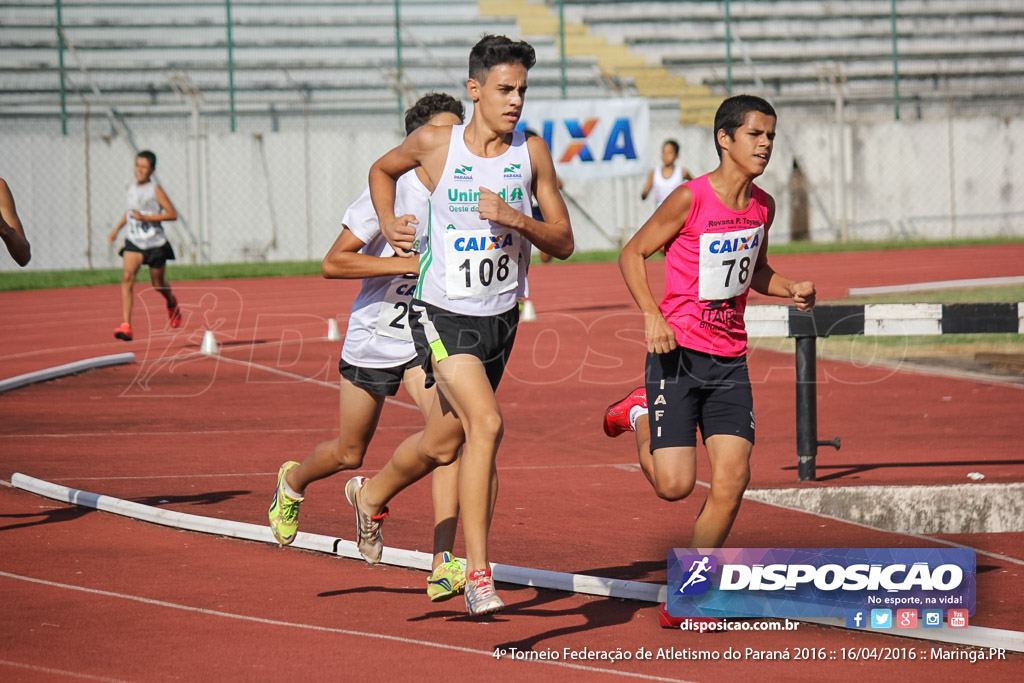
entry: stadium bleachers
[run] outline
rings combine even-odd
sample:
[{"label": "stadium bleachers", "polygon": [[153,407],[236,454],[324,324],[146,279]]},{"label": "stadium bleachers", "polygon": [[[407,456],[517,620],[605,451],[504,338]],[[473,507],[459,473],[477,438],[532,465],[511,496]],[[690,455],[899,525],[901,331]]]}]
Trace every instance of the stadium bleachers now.
[{"label": "stadium bleachers", "polygon": [[[68,106],[74,108],[80,97],[116,104],[121,113],[157,113],[162,109],[181,111],[181,83],[200,93],[205,110],[227,108],[233,96],[238,113],[301,108],[304,103],[313,110],[376,113],[394,110],[397,90],[411,97],[431,90],[462,91],[468,49],[486,32],[521,35],[514,16],[481,17],[476,0],[401,0],[401,79],[396,71],[395,3],[391,0],[342,1],[308,0],[287,3],[252,0],[231,2],[230,42],[232,69],[228,72],[228,26],[225,2],[214,0],[180,0],[168,3],[146,3],[115,0],[64,0],[60,22],[66,41],[63,57]],[[59,103],[61,54],[55,2],[40,0],[5,3],[0,9],[0,115],[52,114]],[[531,96],[559,97],[561,86],[560,54],[554,36],[530,37],[538,52],[538,65],[531,73]],[[611,93],[594,57],[578,56],[566,62],[567,89],[576,97],[605,97]]]},{"label": "stadium bleachers", "polygon": [[[230,30],[224,0],[180,0],[158,3],[123,0],[62,0],[60,21],[67,44],[59,51],[57,5],[53,0],[14,0],[0,5],[0,116],[51,115],[58,106],[63,56],[67,106],[72,109],[83,99],[116,103],[122,113],[181,110],[181,84],[200,92],[205,110],[226,110],[232,99],[239,113],[265,112],[269,107],[371,113],[393,111],[398,90],[410,97],[429,90],[461,91],[467,50],[484,31],[527,37],[537,48],[539,62],[531,76],[531,97],[559,98],[562,86],[557,0],[400,0],[402,75],[396,73],[395,0],[303,0],[285,3],[266,0],[232,0]],[[730,0],[728,50],[724,0],[564,0],[567,93],[574,98],[640,94],[656,101],[679,101],[682,122],[704,122],[728,90],[758,92],[789,106],[825,104],[835,96],[830,81],[841,80],[848,102],[887,102],[894,98],[891,0]],[[926,102],[998,100],[1014,94],[1024,100],[1024,3],[1019,0],[899,0],[896,28],[900,98]]]},{"label": "stadium bleachers", "polygon": [[[758,91],[781,103],[796,105],[827,102],[835,93],[828,83],[830,76],[841,79],[848,101],[891,101],[893,97],[893,65],[892,4],[890,0],[860,0],[856,3],[830,0],[733,0],[729,1],[731,54],[727,54],[725,4],[720,0],[565,0],[565,15],[613,43],[622,44],[673,74],[725,94],[730,77],[733,91]],[[948,98],[989,100],[1015,93],[1024,97],[1024,3],[1017,0],[899,0],[896,43],[900,98],[943,101]]]}]

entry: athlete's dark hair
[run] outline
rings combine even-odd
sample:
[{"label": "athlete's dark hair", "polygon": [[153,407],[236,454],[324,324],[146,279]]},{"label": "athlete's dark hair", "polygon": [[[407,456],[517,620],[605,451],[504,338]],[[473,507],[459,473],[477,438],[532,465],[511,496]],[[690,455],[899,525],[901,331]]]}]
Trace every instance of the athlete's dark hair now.
[{"label": "athlete's dark hair", "polygon": [[777,119],[777,115],[772,105],[762,98],[751,95],[738,95],[725,99],[716,112],[714,124],[716,151],[720,160],[722,153],[717,138],[717,132],[723,130],[731,139],[735,139],[735,132],[743,123],[750,112],[758,112]]},{"label": "athlete's dark hair", "polygon": [[151,166],[152,171],[156,169],[156,155],[152,152],[148,150],[144,150],[139,152],[136,156],[136,158],[143,158],[149,161]]},{"label": "athlete's dark hair", "polygon": [[524,41],[514,41],[504,35],[486,35],[472,48],[469,59],[469,77],[483,84],[486,80],[488,73],[493,67],[503,64],[520,64],[528,70],[536,64],[536,56],[534,48],[528,43]]},{"label": "athlete's dark hair", "polygon": [[432,92],[423,96],[411,107],[405,112],[405,125],[406,135],[427,124],[435,115],[446,112],[454,114],[459,117],[460,121],[464,121],[464,106],[460,101],[445,93]]},{"label": "athlete's dark hair", "polygon": [[670,145],[674,150],[675,154],[678,155],[680,148],[679,143],[674,139],[666,139],[663,144],[662,147],[666,145]]}]

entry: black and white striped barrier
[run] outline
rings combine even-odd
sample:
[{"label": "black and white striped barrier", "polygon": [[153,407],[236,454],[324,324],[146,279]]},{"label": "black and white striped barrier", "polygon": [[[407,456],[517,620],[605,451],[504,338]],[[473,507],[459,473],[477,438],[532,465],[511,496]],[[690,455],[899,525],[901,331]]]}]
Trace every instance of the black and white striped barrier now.
[{"label": "black and white striped barrier", "polygon": [[798,476],[800,481],[816,480],[815,462],[818,446],[831,446],[840,449],[840,437],[825,441],[818,440],[816,408],[816,338],[843,335],[893,336],[930,335],[961,333],[1009,333],[1024,334],[1024,302],[1018,303],[902,304],[827,305],[815,307],[811,312],[801,313],[793,307],[773,305],[747,307],[744,315],[747,331],[751,337],[793,337],[796,342],[796,405]]}]

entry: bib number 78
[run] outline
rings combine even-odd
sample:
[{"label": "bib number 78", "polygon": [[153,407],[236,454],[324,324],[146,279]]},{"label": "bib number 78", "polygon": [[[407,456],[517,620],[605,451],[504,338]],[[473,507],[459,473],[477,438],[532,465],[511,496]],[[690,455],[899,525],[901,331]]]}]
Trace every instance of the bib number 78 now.
[{"label": "bib number 78", "polygon": [[699,275],[698,279],[699,299],[707,301],[729,299],[742,294],[749,288],[761,244],[764,240],[764,226],[749,229],[731,231],[723,233],[705,233],[700,236]]},{"label": "bib number 78", "polygon": [[[739,270],[737,274],[737,283],[745,285],[749,279],[750,269],[750,257],[744,257],[739,260]],[[733,273],[737,263],[735,258],[721,261],[723,265],[728,266],[728,270],[726,272],[724,286],[728,288],[731,284]]]}]

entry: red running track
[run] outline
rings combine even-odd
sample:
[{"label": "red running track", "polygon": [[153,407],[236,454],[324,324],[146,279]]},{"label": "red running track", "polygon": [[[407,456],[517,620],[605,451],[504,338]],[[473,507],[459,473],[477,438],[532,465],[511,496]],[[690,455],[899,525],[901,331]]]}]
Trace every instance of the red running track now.
[{"label": "red running track", "polygon": [[[423,595],[425,574],[258,544],[165,529],[0,488],[0,525],[5,547],[0,574],[5,617],[0,626],[0,676],[7,680],[58,680],[74,675],[126,680],[210,677],[245,681],[289,675],[405,681],[431,671],[508,680],[608,680],[634,676],[703,681],[760,674],[771,680],[848,680],[887,674],[911,678],[1014,680],[1022,662],[843,661],[843,647],[897,647],[932,653],[925,641],[807,625],[796,631],[696,635],[659,629],[653,605],[501,585],[509,609],[483,624],[466,619],[460,602],[432,604]],[[142,290],[140,303],[152,307],[154,324],[136,318],[137,342],[115,343],[116,287],[0,294],[5,342],[2,377],[127,349],[139,354],[137,365],[105,369],[1,394],[3,479],[18,471],[73,487],[203,515],[263,524],[277,466],[337,432],[336,345],[322,341],[328,315],[344,319],[357,285],[310,278],[185,283],[177,286],[186,306],[186,326],[173,334],[163,329],[158,296]],[[492,530],[492,560],[539,568],[663,583],[665,550],[685,544],[704,490],[676,505],[658,501],[639,472],[627,437],[609,441],[596,426],[604,406],[639,382],[642,365],[642,326],[613,265],[536,266],[531,279],[539,320],[523,327],[500,397],[508,426],[499,461],[502,488]],[[843,436],[843,451],[819,455],[820,485],[964,483],[965,472],[984,468],[988,482],[1020,482],[1024,473],[1014,431],[1024,396],[1017,387],[822,362],[818,432]],[[956,278],[1019,274],[1024,247],[1001,247],[772,258],[778,271],[815,278],[823,295],[842,296],[847,287]],[[759,428],[752,487],[796,486],[792,358],[758,349],[750,356]],[[730,546],[919,546],[937,543],[747,501],[730,539]],[[1022,533],[939,537],[1003,557],[979,554],[977,625],[1019,630]],[[516,661],[489,657],[496,646],[541,652],[669,650],[744,653],[739,661]],[[429,489],[421,482],[395,500],[384,533],[389,546],[427,550],[430,536]],[[313,486],[303,510],[303,530],[345,537],[353,532],[341,476]],[[416,412],[398,403],[388,406],[365,466],[378,469],[401,439],[419,428]],[[820,646],[837,658],[806,662],[754,660],[746,655]],[[194,354],[204,328],[216,328],[224,357],[215,360]]]}]

